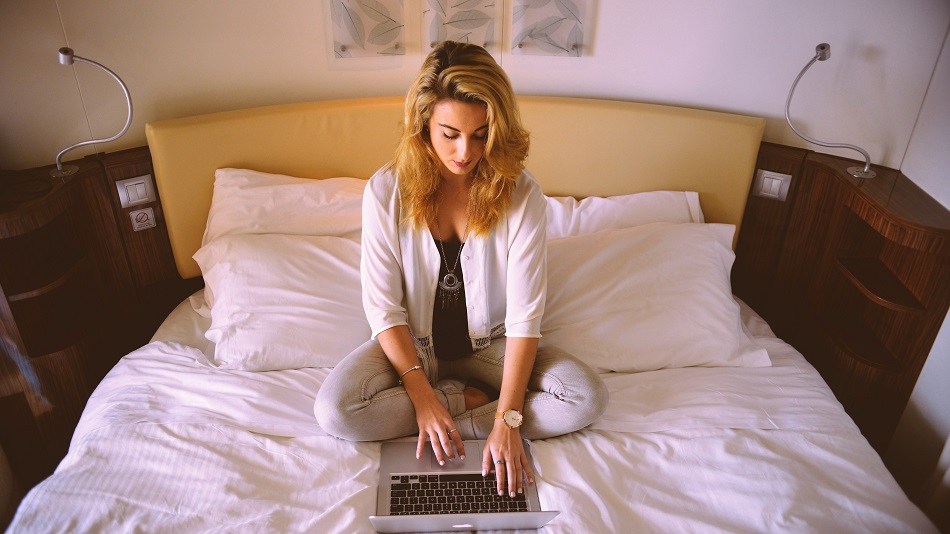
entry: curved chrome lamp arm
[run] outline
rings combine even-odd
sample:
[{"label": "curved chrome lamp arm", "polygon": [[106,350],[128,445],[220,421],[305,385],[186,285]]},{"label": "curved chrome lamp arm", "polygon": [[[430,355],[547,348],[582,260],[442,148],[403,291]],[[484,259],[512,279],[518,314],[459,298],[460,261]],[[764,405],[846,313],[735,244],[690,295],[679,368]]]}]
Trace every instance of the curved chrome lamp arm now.
[{"label": "curved chrome lamp arm", "polygon": [[59,49],[59,62],[63,65],[70,65],[77,61],[88,63],[100,68],[116,80],[124,94],[127,106],[127,118],[125,124],[121,130],[111,137],[84,141],[69,146],[60,151],[56,157],[56,169],[49,172],[52,177],[63,177],[71,175],[78,171],[78,167],[71,165],[64,166],[61,162],[63,156],[68,152],[74,149],[91,144],[111,142],[124,135],[129,128],[132,120],[132,104],[129,89],[117,74],[100,63],[75,55],[71,48],[65,47]]},{"label": "curved chrome lamp arm", "polygon": [[785,110],[785,114],[786,120],[793,132],[806,141],[818,145],[831,148],[845,148],[857,151],[863,155],[865,162],[863,169],[860,167],[850,167],[846,170],[853,176],[859,178],[874,178],[877,174],[870,167],[870,157],[868,152],[858,146],[842,143],[828,143],[817,140],[802,133],[797,130],[791,120],[789,110],[794,91],[798,83],[808,69],[817,61],[822,61],[827,60],[830,56],[830,45],[826,43],[821,43],[816,48],[816,54],[805,66],[798,75],[791,86],[786,103]]}]

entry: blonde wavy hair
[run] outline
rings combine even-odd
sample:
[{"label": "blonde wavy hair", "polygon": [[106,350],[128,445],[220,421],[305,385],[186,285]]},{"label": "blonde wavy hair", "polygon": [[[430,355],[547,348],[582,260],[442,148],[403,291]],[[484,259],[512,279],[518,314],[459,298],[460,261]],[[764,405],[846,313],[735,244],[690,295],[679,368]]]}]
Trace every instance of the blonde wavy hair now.
[{"label": "blonde wavy hair", "polygon": [[405,101],[403,130],[393,163],[398,176],[404,220],[418,226],[431,224],[435,219],[439,198],[439,187],[441,183],[441,163],[431,144],[428,124],[436,103],[448,99],[485,105],[489,128],[483,155],[472,173],[472,184],[469,200],[469,229],[478,236],[487,234],[507,210],[516,179],[523,170],[529,147],[529,134],[522,126],[512,87],[506,74],[485,49],[476,45],[447,41],[437,45],[425,59],[419,75],[410,88]]}]

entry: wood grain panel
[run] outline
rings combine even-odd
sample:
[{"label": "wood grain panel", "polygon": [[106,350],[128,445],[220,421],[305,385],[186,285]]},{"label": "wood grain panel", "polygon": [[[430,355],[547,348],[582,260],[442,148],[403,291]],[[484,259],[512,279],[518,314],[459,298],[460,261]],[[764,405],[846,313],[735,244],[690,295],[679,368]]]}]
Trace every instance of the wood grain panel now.
[{"label": "wood grain panel", "polygon": [[947,210],[910,180],[897,170],[874,166],[877,176],[872,179],[861,179],[850,176],[845,169],[857,163],[852,160],[814,152],[808,154],[808,164],[826,167],[840,181],[850,186],[849,190],[863,197],[868,204],[885,210],[889,217],[899,222],[903,226],[929,232],[950,232],[950,223],[947,219]]},{"label": "wood grain panel", "polygon": [[768,300],[786,232],[791,205],[790,199],[794,198],[807,152],[801,149],[768,143],[762,143],[755,168],[791,175],[792,179],[789,191],[788,200],[784,201],[756,196],[750,191],[736,248],[736,260],[731,274],[734,292],[767,319],[773,313],[769,308]]},{"label": "wood grain panel", "polygon": [[[795,346],[816,367],[874,447],[882,452],[887,446],[950,306],[950,213],[895,170],[875,167],[877,178],[865,180],[853,178],[845,170],[855,162],[825,154],[807,153],[791,201],[787,225],[775,270],[757,274],[774,282],[757,297],[767,303],[768,319],[775,332]],[[744,230],[754,222],[746,221]]]},{"label": "wood grain panel", "polygon": [[105,200],[102,167],[96,155],[75,162],[79,172],[62,180],[49,177],[50,166],[25,171],[1,173],[13,183],[28,183],[37,194],[28,196],[0,185],[0,334],[5,365],[0,366],[2,421],[16,425],[17,431],[2,435],[5,450],[17,450],[16,477],[29,486],[50,473],[65,453],[74,427],[93,387],[128,347],[117,342],[123,338],[111,329],[122,314],[118,304],[120,295],[132,286],[124,251],[116,233],[113,215]]},{"label": "wood grain panel", "polygon": [[57,459],[46,447],[31,411],[25,395],[21,391],[14,394],[0,396],[0,411],[3,415],[3,423],[0,427],[0,440],[14,476],[25,488],[29,488],[41,481],[51,473]]},{"label": "wood grain panel", "polygon": [[[114,211],[117,228],[124,244],[127,257],[136,286],[143,286],[178,277],[172,257],[160,199],[152,202],[122,209],[115,183],[120,180],[145,175],[153,175],[152,165],[148,147],[141,147],[104,155],[102,160],[109,191],[109,204]],[[155,217],[156,227],[135,232],[131,223],[130,212],[144,208],[152,208]]]},{"label": "wood grain panel", "polygon": [[[148,147],[139,147],[102,156],[107,192],[105,199],[114,216],[114,227],[110,230],[120,235],[125,251],[125,260],[130,267],[132,278],[132,288],[125,293],[123,301],[128,310],[122,328],[133,341],[132,345],[145,343],[171,310],[190,294],[204,286],[201,277],[183,281],[177,271],[169,241],[160,196],[153,202],[122,209],[115,183],[120,180],[153,173],[151,157]],[[157,227],[138,231],[133,231],[129,213],[145,207],[152,207]]]}]

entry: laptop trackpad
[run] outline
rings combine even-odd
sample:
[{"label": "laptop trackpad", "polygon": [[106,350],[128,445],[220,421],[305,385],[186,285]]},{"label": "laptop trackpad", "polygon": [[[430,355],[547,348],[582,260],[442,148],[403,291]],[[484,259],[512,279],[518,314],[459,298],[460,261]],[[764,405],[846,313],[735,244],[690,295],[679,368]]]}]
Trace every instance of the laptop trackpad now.
[{"label": "laptop trackpad", "polygon": [[471,472],[474,471],[481,472],[482,453],[483,441],[466,441],[465,446],[465,460],[461,460],[457,451],[453,458],[445,458],[445,465],[440,465],[429,443],[426,444],[425,450],[422,461],[422,466],[426,469],[437,472],[442,471],[446,472],[465,471]]}]

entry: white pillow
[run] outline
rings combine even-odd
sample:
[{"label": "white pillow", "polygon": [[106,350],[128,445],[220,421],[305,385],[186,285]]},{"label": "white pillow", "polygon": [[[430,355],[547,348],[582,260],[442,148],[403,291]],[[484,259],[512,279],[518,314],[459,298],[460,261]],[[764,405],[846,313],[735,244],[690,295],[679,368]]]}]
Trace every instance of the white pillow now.
[{"label": "white pillow", "polygon": [[735,226],[719,224],[658,223],[548,241],[548,292],[542,331],[545,341],[571,353],[601,371],[631,372],[694,366],[726,366],[749,367],[772,365],[766,351],[755,345],[743,329],[739,306],[732,295],[729,275],[735,256],[730,247]]},{"label": "white pillow", "polygon": [[370,338],[371,333],[362,307],[359,273],[360,245],[351,239],[326,236],[272,235],[229,235],[220,237],[200,249],[194,256],[201,268],[206,286],[214,295],[211,311],[211,326],[204,336],[214,344],[214,353],[208,357],[221,368],[257,371],[334,366],[351,351]]},{"label": "white pillow", "polygon": [[704,222],[703,214],[700,206],[698,192],[656,191],[608,197],[588,197],[579,201],[571,197],[547,197],[547,238],[552,239],[585,234],[605,230],[625,228],[657,222],[686,223],[693,222]]},{"label": "white pillow", "polygon": [[231,234],[280,234],[341,236],[359,239],[361,224],[361,202],[366,180],[354,178],[307,179],[240,169],[224,168],[216,171],[211,205],[202,244],[207,244],[219,236]]}]

